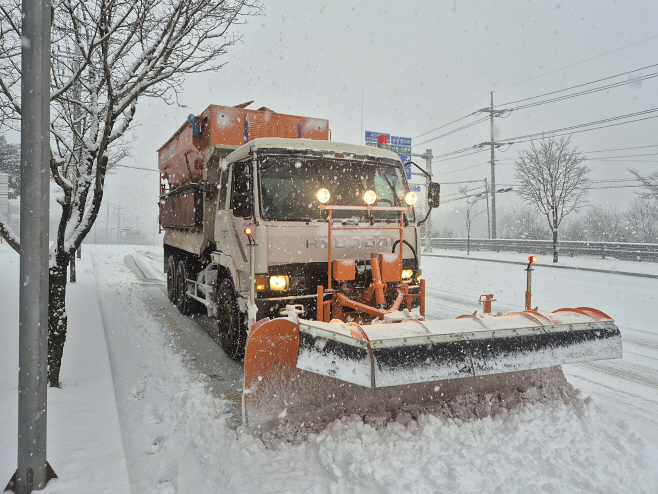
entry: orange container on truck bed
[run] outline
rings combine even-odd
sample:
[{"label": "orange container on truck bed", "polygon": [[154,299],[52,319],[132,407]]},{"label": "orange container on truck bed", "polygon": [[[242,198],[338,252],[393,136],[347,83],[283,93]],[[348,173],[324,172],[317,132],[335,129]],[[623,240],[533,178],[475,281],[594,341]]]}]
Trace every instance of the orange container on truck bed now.
[{"label": "orange container on truck bed", "polygon": [[211,105],[202,113],[194,117],[199,128],[199,136],[193,136],[193,124],[189,121],[182,125],[178,130],[158,151],[158,162],[162,178],[168,180],[171,188],[175,188],[181,185],[201,180],[203,176],[204,160],[204,152],[213,145],[225,145],[238,147],[254,139],[263,137],[302,138],[321,140],[330,140],[330,132],[328,120],[294,115],[279,114],[266,108],[255,110],[245,109],[243,105],[232,107],[216,105]]}]

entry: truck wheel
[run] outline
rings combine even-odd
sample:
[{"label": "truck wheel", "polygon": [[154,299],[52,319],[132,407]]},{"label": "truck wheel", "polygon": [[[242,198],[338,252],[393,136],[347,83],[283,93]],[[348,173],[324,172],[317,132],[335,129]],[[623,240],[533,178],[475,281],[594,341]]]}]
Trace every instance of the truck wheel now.
[{"label": "truck wheel", "polygon": [[176,263],[173,255],[168,258],[167,263],[166,276],[167,292],[168,298],[172,304],[177,305],[176,272]]},{"label": "truck wheel", "polygon": [[179,261],[176,273],[176,286],[177,300],[176,305],[180,312],[185,315],[189,315],[192,311],[193,303],[192,305],[193,300],[186,295],[187,287],[186,279],[188,278],[188,271],[183,260]]},{"label": "truck wheel", "polygon": [[237,360],[241,360],[244,356],[247,332],[244,315],[239,309],[237,298],[232,281],[225,277],[220,283],[216,291],[217,313],[217,323],[221,344],[226,354],[232,359]]}]

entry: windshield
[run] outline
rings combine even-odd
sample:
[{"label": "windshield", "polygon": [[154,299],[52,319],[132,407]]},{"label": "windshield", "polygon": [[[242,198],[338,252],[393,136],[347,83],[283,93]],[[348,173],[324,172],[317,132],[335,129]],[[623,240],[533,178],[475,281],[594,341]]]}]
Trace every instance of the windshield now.
[{"label": "windshield", "polygon": [[[405,206],[404,196],[409,191],[402,166],[364,160],[335,159],[307,156],[303,157],[277,156],[268,155],[261,159],[258,166],[260,189],[261,215],[265,220],[309,220],[326,218],[326,214],[319,209],[320,204],[316,197],[317,191],[322,188],[328,189],[331,195],[328,205],[365,206],[362,198],[365,190],[374,190],[377,197],[375,206]],[[334,211],[334,217],[340,219],[367,220],[367,211]],[[399,211],[372,211],[372,218],[376,221],[398,221]],[[412,213],[406,213],[408,220],[413,221],[414,217]]]}]

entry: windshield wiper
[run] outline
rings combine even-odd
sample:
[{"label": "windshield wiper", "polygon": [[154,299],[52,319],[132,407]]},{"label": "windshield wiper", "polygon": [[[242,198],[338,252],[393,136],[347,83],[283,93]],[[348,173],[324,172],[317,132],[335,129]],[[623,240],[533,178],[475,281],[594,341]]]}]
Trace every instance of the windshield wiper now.
[{"label": "windshield wiper", "polygon": [[394,187],[384,172],[382,175],[389,187],[393,194],[394,202],[395,202],[395,206],[399,207],[400,205],[400,201],[397,195],[396,191]]}]

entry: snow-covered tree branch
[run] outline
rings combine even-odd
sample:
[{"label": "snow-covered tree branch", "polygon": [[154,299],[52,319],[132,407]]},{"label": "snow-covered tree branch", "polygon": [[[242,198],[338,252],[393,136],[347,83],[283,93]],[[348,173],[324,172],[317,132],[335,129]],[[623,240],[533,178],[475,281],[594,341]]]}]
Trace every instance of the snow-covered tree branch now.
[{"label": "snow-covered tree branch", "polygon": [[[94,224],[102,201],[105,176],[108,169],[129,152],[122,139],[132,124],[140,97],[158,97],[171,104],[181,90],[186,74],[219,70],[223,64],[221,57],[239,39],[230,33],[231,27],[260,12],[259,0],[61,0],[55,3],[52,29],[51,100],[51,174],[61,191],[58,201],[62,208],[53,254],[50,262],[49,383],[57,387],[67,324],[65,306],[66,272],[71,258]],[[16,130],[20,127],[21,51],[21,0],[5,0],[0,7],[0,124]],[[0,233],[9,236],[5,225],[0,218]]]}]

